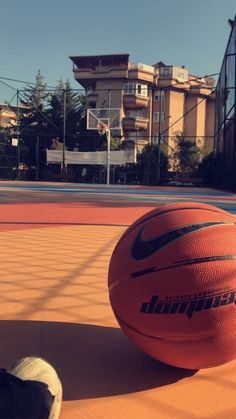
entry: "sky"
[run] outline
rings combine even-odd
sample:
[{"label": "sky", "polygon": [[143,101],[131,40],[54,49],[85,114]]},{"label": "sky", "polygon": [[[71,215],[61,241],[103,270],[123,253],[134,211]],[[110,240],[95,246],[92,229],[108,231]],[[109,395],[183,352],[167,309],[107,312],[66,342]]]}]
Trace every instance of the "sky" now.
[{"label": "sky", "polygon": [[125,53],[130,54],[130,62],[135,63],[153,64],[161,60],[167,65],[186,66],[190,73],[199,76],[203,76],[219,72],[230,33],[229,19],[233,19],[236,12],[236,0],[147,0],[143,1],[133,0],[58,0],[12,0],[8,2],[4,0],[0,1],[0,103],[10,100],[13,105],[16,100],[16,89],[22,89],[28,85],[6,79],[12,79],[33,82],[39,69],[49,87],[54,87],[60,79],[70,81],[72,89],[82,88],[74,79],[72,69],[72,62],[68,57],[79,55],[121,54]]}]

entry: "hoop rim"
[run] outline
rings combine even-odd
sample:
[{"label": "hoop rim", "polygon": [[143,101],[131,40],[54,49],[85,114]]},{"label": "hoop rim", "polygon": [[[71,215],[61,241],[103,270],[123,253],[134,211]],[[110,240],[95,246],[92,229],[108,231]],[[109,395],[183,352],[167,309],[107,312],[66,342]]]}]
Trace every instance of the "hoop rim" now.
[{"label": "hoop rim", "polygon": [[109,129],[107,124],[105,124],[101,121],[99,121],[98,125],[97,123],[97,128],[99,135],[102,135],[106,134],[107,130]]}]

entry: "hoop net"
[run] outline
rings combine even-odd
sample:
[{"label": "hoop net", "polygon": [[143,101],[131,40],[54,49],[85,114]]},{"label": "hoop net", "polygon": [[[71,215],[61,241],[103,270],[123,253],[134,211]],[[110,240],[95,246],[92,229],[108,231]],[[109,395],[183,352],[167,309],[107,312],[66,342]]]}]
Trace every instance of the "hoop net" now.
[{"label": "hoop net", "polygon": [[98,132],[100,135],[104,135],[106,132],[108,128],[108,126],[102,122],[100,120],[98,124],[97,123],[97,128]]}]

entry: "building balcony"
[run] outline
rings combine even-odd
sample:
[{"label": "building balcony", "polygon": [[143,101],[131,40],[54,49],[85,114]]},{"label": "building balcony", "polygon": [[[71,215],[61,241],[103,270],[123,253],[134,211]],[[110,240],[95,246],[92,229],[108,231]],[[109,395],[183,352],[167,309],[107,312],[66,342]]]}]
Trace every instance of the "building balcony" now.
[{"label": "building balcony", "polygon": [[126,109],[140,109],[147,108],[149,101],[149,97],[145,96],[142,96],[134,94],[124,94],[123,99],[123,104]]},{"label": "building balcony", "polygon": [[74,56],[69,58],[73,61],[73,66],[74,78],[84,87],[91,86],[91,81],[100,79],[113,79],[122,78],[126,79],[128,76],[128,72],[129,54],[113,54],[111,55],[82,56]]},{"label": "building balcony", "polygon": [[212,92],[212,88],[208,86],[200,85],[192,85],[190,88],[189,93],[190,95],[194,95],[206,97],[210,96],[211,92]]},{"label": "building balcony", "polygon": [[176,89],[187,89],[188,91],[189,86],[188,79],[189,81],[189,76],[188,71],[185,67],[169,66],[163,66],[159,68],[159,74],[157,80],[157,85],[161,87],[172,86]]},{"label": "building balcony", "polygon": [[115,79],[119,78],[127,79],[128,73],[127,69],[125,68],[108,68],[110,67],[97,68],[93,70],[91,69],[81,69],[74,67],[73,70],[74,74],[74,78],[82,85],[83,85],[83,81],[91,80],[106,79]]},{"label": "building balcony", "polygon": [[145,130],[148,128],[148,119],[142,117],[136,116],[138,117],[132,117],[126,116],[128,117],[124,117],[122,121],[123,127],[124,130],[126,131]]},{"label": "building balcony", "polygon": [[129,67],[128,78],[133,80],[134,79],[151,83],[152,84],[154,80],[154,77],[156,73],[156,69],[152,66],[151,66],[144,64],[138,63],[140,64],[131,64],[130,62]]},{"label": "building balcony", "polygon": [[172,78],[180,82],[184,82],[188,81],[188,71],[185,67],[169,66],[164,66],[159,68],[159,78],[163,78],[172,79]]}]

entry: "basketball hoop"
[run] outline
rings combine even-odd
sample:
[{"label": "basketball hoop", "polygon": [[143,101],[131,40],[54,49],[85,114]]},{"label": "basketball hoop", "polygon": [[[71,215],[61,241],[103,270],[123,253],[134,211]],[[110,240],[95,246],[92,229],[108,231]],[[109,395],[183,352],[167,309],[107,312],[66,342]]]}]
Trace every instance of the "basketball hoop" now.
[{"label": "basketball hoop", "polygon": [[101,122],[101,121],[97,124],[97,128],[99,135],[103,135],[106,134],[107,129],[108,129],[107,125]]},{"label": "basketball hoop", "polygon": [[100,135],[106,135],[107,145],[107,185],[111,184],[110,183],[110,169],[111,151],[110,147],[111,139],[111,130],[122,130],[121,121],[121,112],[120,108],[92,108],[87,110],[87,129],[97,130]]}]

